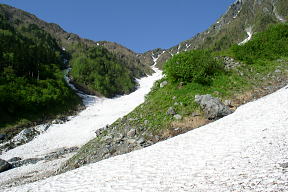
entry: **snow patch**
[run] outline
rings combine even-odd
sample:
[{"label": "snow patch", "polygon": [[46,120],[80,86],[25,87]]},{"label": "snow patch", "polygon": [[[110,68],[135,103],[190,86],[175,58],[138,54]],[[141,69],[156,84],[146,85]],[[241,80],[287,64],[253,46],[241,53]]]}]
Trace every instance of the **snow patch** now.
[{"label": "snow patch", "polygon": [[70,87],[82,98],[83,102],[83,104],[87,107],[94,104],[96,102],[97,98],[97,97],[92,95],[88,95],[80,91],[71,83],[71,79],[69,78],[68,74],[71,70],[71,68],[67,68],[69,69],[64,70],[64,78],[68,85]]},{"label": "snow patch", "polygon": [[152,55],[153,63],[154,63],[152,67],[154,69],[156,67],[158,59],[167,51],[164,51],[156,57],[155,57],[153,53]]},{"label": "snow patch", "polygon": [[189,51],[188,50],[191,45],[192,44],[188,44],[186,43],[185,45],[186,47],[184,51],[187,52],[185,51]]},{"label": "snow patch", "polygon": [[238,44],[238,45],[242,45],[246,43],[250,40],[251,40],[253,34],[251,25],[250,27],[246,28],[245,30],[248,36],[248,37]]},{"label": "snow patch", "polygon": [[273,12],[278,20],[283,23],[286,22],[286,18],[285,20],[284,17],[280,16],[277,11],[274,5],[273,10]]},{"label": "snow patch", "polygon": [[181,42],[178,46],[176,55],[177,54],[181,53],[180,52],[181,47]]}]

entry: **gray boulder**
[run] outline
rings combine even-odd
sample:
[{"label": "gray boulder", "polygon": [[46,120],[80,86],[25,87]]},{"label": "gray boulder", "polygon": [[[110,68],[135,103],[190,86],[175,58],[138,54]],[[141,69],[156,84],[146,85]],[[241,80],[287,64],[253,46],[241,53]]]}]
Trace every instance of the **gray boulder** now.
[{"label": "gray boulder", "polygon": [[146,125],[150,122],[148,120],[144,120],[144,125]]},{"label": "gray boulder", "polygon": [[52,121],[52,124],[64,124],[65,122],[61,119],[56,119]]},{"label": "gray boulder", "polygon": [[210,94],[206,94],[208,95],[196,95],[195,98],[195,102],[199,104],[203,110],[206,118],[211,119],[218,119],[223,117],[232,113],[232,111],[217,98],[212,97]]},{"label": "gray boulder", "polygon": [[0,141],[4,140],[6,136],[7,135],[1,134],[0,135]]},{"label": "gray boulder", "polygon": [[166,81],[164,81],[160,83],[160,88],[162,88],[168,84],[168,82]]},{"label": "gray boulder", "polygon": [[288,169],[288,162],[286,163],[279,164],[281,165],[279,166],[286,169],[287,167]]},{"label": "gray boulder", "polygon": [[224,105],[231,107],[230,106],[232,107],[232,101],[230,100],[226,100],[224,101]]},{"label": "gray boulder", "polygon": [[12,165],[6,161],[1,159],[0,160],[0,173],[8,170],[12,168]]},{"label": "gray boulder", "polygon": [[136,134],[136,128],[135,130],[134,128],[130,130],[127,134],[128,137],[134,137]]},{"label": "gray boulder", "polygon": [[141,144],[145,143],[145,140],[142,136],[141,138],[137,140],[138,145],[139,144]]},{"label": "gray boulder", "polygon": [[172,108],[174,107],[169,107],[169,108],[166,113],[168,115],[175,115],[176,113],[174,109]]},{"label": "gray boulder", "polygon": [[182,116],[178,114],[174,115],[174,118],[177,120],[181,120],[182,118]]}]

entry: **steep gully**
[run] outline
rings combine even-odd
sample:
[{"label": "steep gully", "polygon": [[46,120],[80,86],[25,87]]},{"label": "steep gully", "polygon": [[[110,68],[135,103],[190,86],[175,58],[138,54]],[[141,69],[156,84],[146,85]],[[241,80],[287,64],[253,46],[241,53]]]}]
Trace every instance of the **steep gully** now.
[{"label": "steep gully", "polygon": [[[29,142],[7,151],[2,151],[0,158],[6,160],[16,157],[25,160],[33,160],[24,166],[20,166],[0,174],[0,188],[21,184],[37,180],[52,175],[58,169],[60,165],[72,156],[75,152],[75,150],[69,150],[79,148],[90,140],[95,137],[95,131],[103,127],[112,123],[119,118],[123,117],[144,101],[144,97],[151,89],[155,81],[161,79],[163,72],[156,68],[157,60],[161,54],[156,58],[152,56],[154,64],[151,68],[156,72],[151,75],[137,80],[139,85],[137,90],[131,94],[117,97],[112,99],[96,97],[97,96],[86,95],[76,90],[74,86],[69,83],[69,78],[66,76],[65,78],[71,88],[73,88],[82,99],[86,109],[82,111],[77,115],[68,117],[66,122],[61,122],[60,125],[57,121],[50,125],[47,130],[42,131],[42,133]],[[57,158],[46,158],[53,156],[53,155]],[[54,155],[58,154],[60,150],[60,155]],[[47,125],[41,125],[44,127]]]}]

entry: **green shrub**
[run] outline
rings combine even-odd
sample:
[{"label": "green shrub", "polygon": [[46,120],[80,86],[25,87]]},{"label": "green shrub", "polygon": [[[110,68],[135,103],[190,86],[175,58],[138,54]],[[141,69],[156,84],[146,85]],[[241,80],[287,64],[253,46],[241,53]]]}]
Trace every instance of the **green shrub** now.
[{"label": "green shrub", "polygon": [[213,57],[209,51],[201,50],[195,50],[187,52],[181,53],[174,56],[164,64],[164,72],[169,80],[176,82],[194,82],[202,84],[210,84],[212,79],[214,75],[221,71],[223,64],[218,61]]}]

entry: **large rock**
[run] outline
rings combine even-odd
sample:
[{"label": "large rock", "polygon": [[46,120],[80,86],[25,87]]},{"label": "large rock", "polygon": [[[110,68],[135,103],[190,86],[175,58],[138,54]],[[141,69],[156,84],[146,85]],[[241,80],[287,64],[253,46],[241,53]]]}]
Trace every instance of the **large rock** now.
[{"label": "large rock", "polygon": [[164,81],[160,83],[160,88],[162,88],[168,84],[168,82],[166,81]]},{"label": "large rock", "polygon": [[2,134],[0,134],[0,141],[5,139],[6,135]]},{"label": "large rock", "polygon": [[168,115],[176,115],[176,113],[173,107],[169,107],[166,113]]},{"label": "large rock", "polygon": [[134,137],[136,134],[136,128],[135,130],[134,128],[130,130],[127,134],[128,137]]},{"label": "large rock", "polygon": [[6,161],[1,159],[0,160],[0,173],[8,170],[12,168],[12,165]]},{"label": "large rock", "polygon": [[177,120],[181,120],[182,118],[182,116],[178,114],[174,115],[174,118]]},{"label": "large rock", "polygon": [[195,98],[195,102],[199,104],[203,110],[205,114],[205,117],[212,120],[213,119],[218,119],[223,117],[232,113],[232,111],[217,98],[212,97],[210,94],[206,94],[208,95],[196,95]]}]

